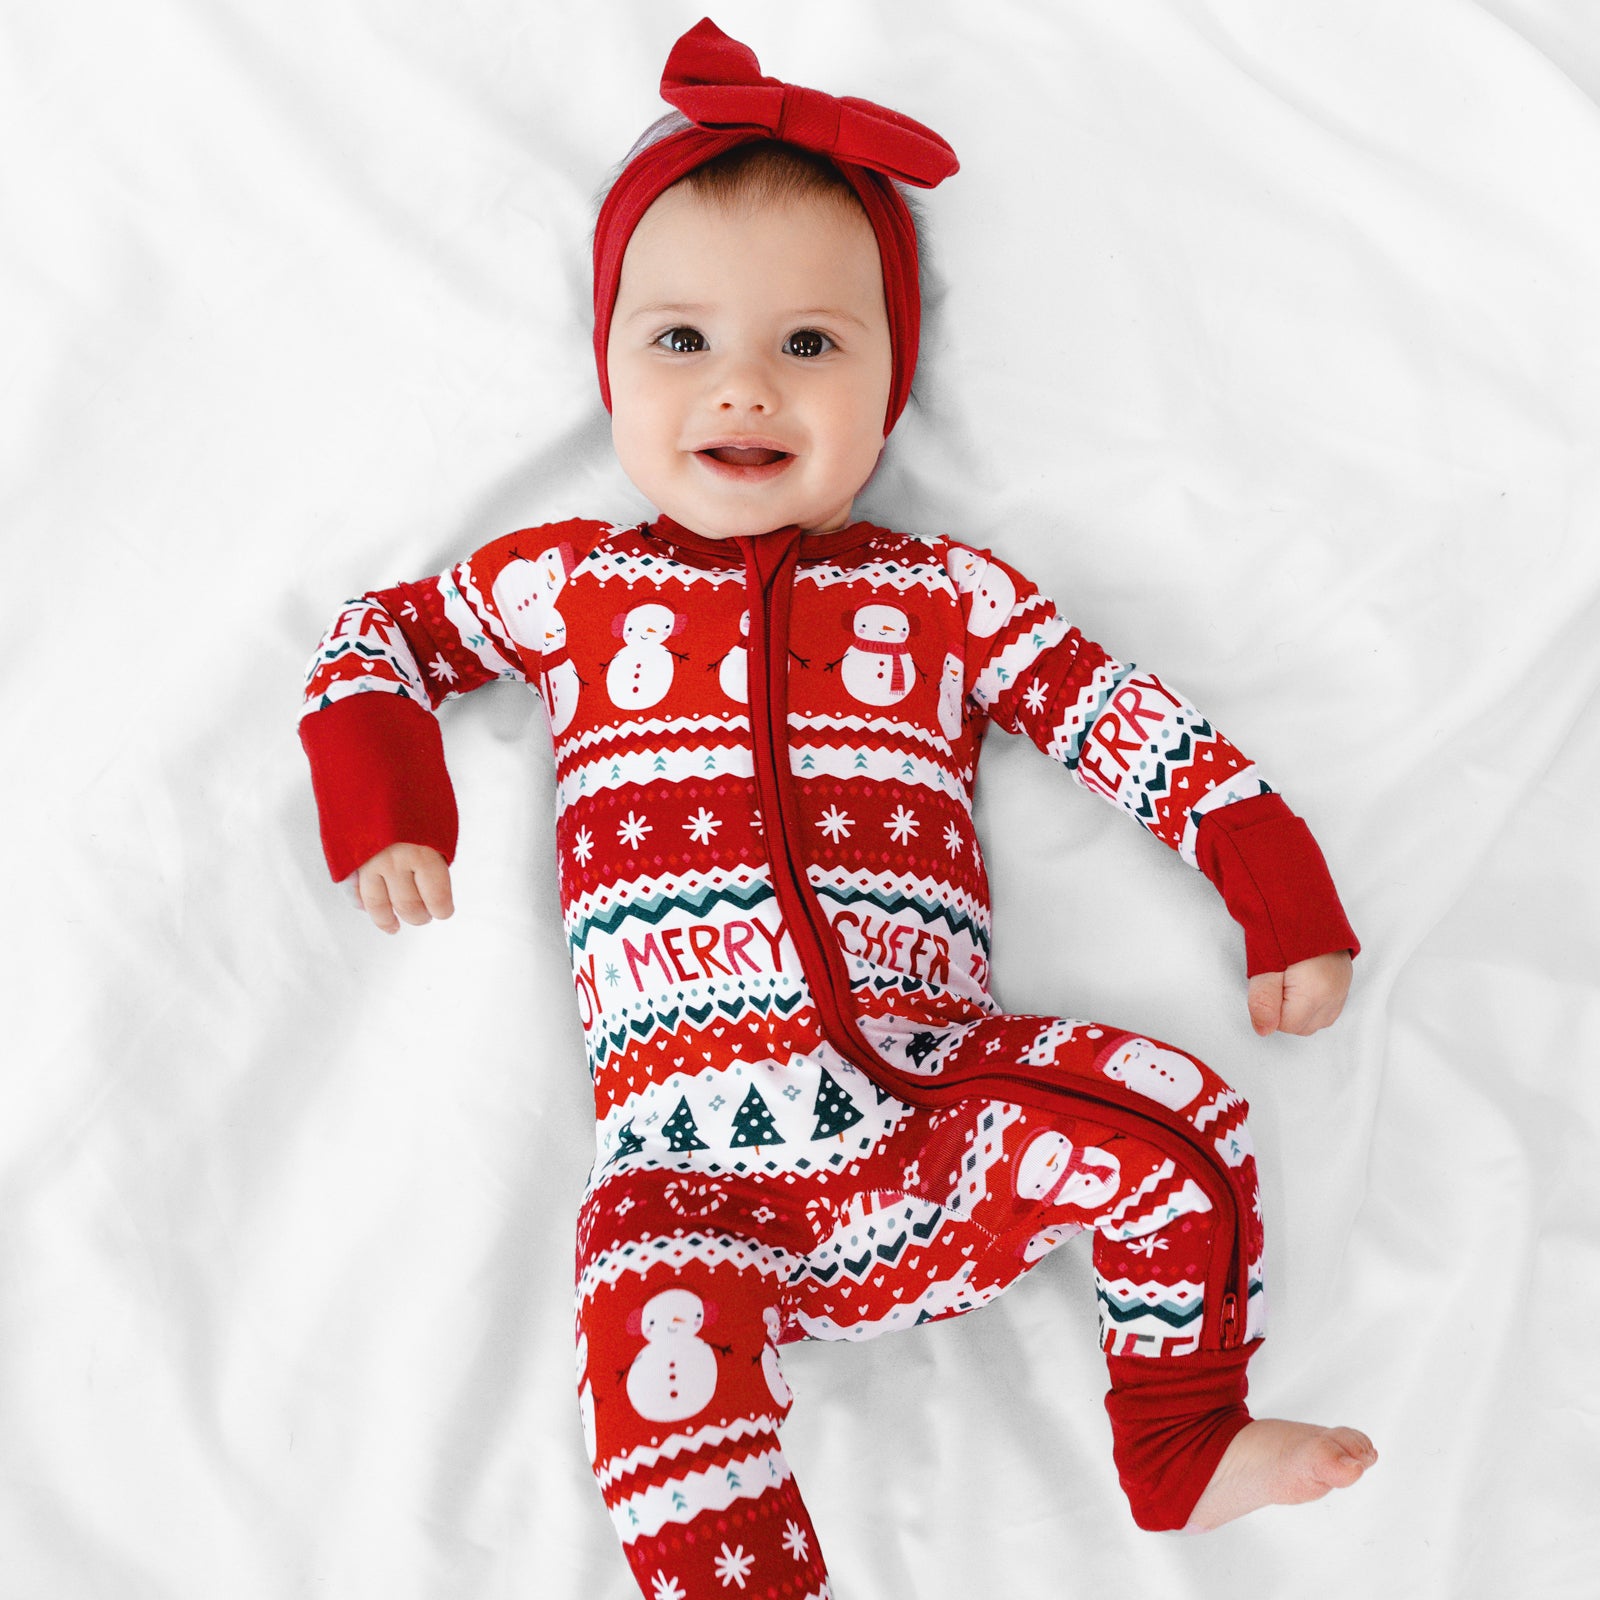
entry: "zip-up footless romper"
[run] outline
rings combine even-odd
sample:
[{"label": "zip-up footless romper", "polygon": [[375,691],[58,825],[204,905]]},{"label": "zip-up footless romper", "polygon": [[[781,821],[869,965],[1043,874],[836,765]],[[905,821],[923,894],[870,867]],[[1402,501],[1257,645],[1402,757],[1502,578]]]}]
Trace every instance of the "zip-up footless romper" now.
[{"label": "zip-up footless romper", "polygon": [[799,1337],[860,1340],[981,1306],[1073,1234],[1090,1228],[1117,1463],[1138,1522],[1181,1527],[1245,1412],[1244,1364],[1263,1327],[1255,1170],[1242,1098],[1188,1053],[1103,1023],[999,1014],[989,992],[990,906],[970,801],[986,723],[1022,733],[1208,873],[1244,927],[1253,972],[1354,944],[1311,837],[1239,752],[1157,677],[1108,658],[1011,567],[976,549],[858,524],[833,535],[713,543],[664,520],[631,529],[575,520],[499,539],[438,579],[370,594],[347,605],[311,663],[304,729],[335,878],[400,839],[454,852],[455,815],[432,706],[496,678],[524,681],[542,692],[556,744],[558,872],[577,997],[595,1089],[598,1151],[577,1227],[578,1380],[585,1437],[602,1491],[642,1591],[654,1600],[740,1592],[797,1597],[828,1593],[821,1551],[776,1437],[791,1400],[777,1351]]}]

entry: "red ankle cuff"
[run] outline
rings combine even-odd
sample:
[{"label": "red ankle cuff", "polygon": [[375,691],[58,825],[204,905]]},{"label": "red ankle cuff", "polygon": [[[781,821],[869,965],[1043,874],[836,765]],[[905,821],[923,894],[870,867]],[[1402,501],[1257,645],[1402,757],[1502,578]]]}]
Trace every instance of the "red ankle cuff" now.
[{"label": "red ankle cuff", "polygon": [[1104,1401],[1112,1423],[1114,1461],[1136,1525],[1151,1532],[1183,1528],[1233,1437],[1252,1419],[1244,1403],[1248,1387],[1245,1369],[1259,1342],[1238,1349],[1172,1358],[1107,1357],[1112,1386]]}]

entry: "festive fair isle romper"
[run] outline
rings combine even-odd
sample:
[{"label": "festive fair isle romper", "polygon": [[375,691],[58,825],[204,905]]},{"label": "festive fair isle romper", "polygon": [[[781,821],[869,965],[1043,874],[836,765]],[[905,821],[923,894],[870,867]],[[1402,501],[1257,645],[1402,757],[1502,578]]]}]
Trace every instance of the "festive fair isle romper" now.
[{"label": "festive fair isle romper", "polygon": [[[654,1600],[728,1594],[810,1597],[829,1592],[818,1542],[776,1436],[791,1403],[778,1348],[794,1338],[864,1339],[983,1305],[1074,1233],[1090,1228],[1119,1469],[1143,1525],[1180,1526],[1244,1412],[1242,1364],[1262,1330],[1259,1214],[1244,1100],[1188,1053],[1100,1023],[999,1014],[988,990],[991,907],[971,807],[977,753],[988,722],[1021,732],[1216,880],[1236,915],[1272,874],[1239,870],[1233,839],[1304,830],[1242,756],[1159,678],[1108,658],[1014,570],[981,550],[858,524],[833,535],[713,543],[663,520],[636,528],[573,520],[501,538],[437,579],[369,594],[345,607],[311,663],[304,728],[336,878],[398,839],[453,851],[455,820],[431,708],[495,678],[527,682],[542,694],[555,742],[559,886],[597,1107],[597,1155],[577,1226],[578,1383],[585,1439],[606,1503],[642,1591]],[[1290,934],[1267,965],[1354,943],[1340,918]]]}]

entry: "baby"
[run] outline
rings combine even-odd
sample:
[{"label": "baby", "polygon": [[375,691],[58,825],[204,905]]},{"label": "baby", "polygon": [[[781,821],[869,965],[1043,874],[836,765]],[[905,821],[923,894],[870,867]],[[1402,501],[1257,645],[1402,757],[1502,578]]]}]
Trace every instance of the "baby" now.
[{"label": "baby", "polygon": [[989,992],[989,899],[970,803],[985,724],[1021,732],[1207,874],[1244,930],[1255,1030],[1311,1033],[1339,1015],[1357,946],[1314,841],[1248,761],[1163,679],[1108,657],[1005,561],[948,538],[920,539],[854,520],[852,507],[909,395],[919,328],[916,234],[898,182],[933,187],[957,167],[939,136],[894,112],[763,78],[752,54],[703,20],[673,48],[661,92],[681,113],[652,128],[608,192],[595,234],[595,355],[621,464],[661,515],[634,528],[578,519],[502,537],[438,578],[368,594],[346,606],[312,661],[303,724],[330,867],[385,931],[450,915],[455,811],[433,706],[497,678],[537,688],[555,736],[559,886],[596,1102],[597,1154],[577,1225],[578,1384],[586,1447],[639,1587],[654,1600],[745,1591],[801,1597],[830,1593],[817,1539],[777,1439],[792,1401],[778,1347],[797,1338],[864,1339],[984,1305],[1074,1233],[1091,1228],[1115,1461],[1135,1519],[1143,1528],[1207,1530],[1265,1504],[1306,1502],[1354,1481],[1377,1457],[1358,1431],[1249,1418],[1244,1369],[1263,1332],[1255,1165],[1241,1097],[1185,1051],[1104,1023],[1000,1014]]}]

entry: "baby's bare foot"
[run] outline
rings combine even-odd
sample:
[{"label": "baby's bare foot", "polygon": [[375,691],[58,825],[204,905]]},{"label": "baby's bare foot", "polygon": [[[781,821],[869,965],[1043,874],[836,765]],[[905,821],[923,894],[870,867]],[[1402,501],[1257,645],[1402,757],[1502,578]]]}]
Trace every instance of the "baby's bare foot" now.
[{"label": "baby's bare foot", "polygon": [[1205,1532],[1269,1504],[1300,1504],[1319,1499],[1332,1490],[1352,1485],[1378,1458],[1368,1437],[1348,1427],[1329,1428],[1277,1419],[1258,1419],[1251,1422],[1232,1439],[1183,1531]]}]

